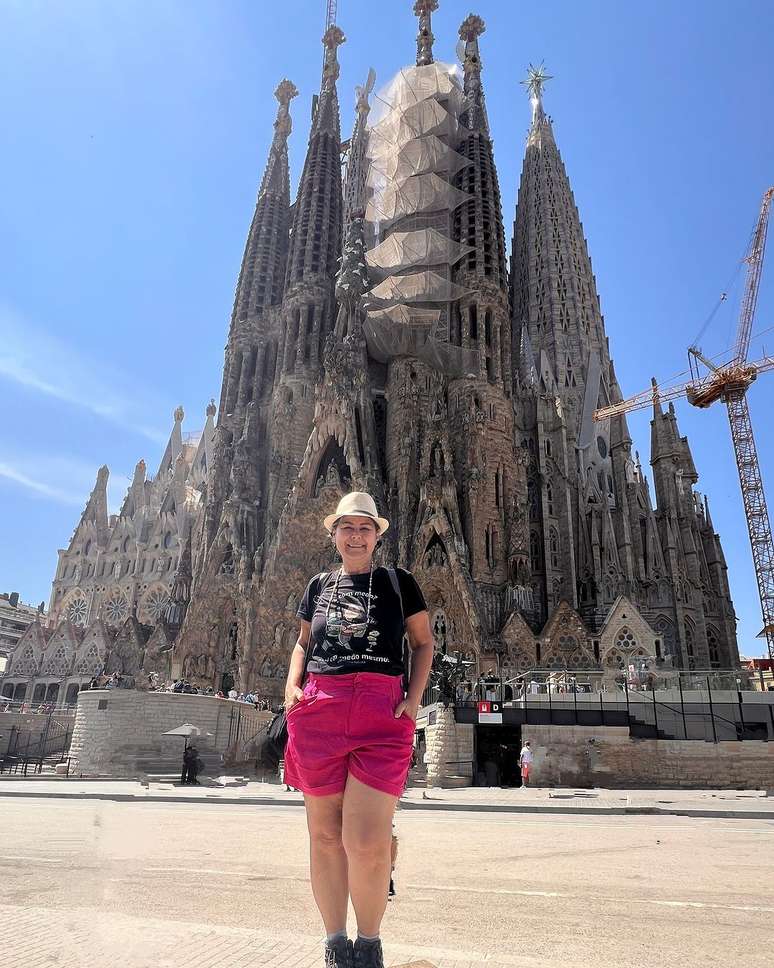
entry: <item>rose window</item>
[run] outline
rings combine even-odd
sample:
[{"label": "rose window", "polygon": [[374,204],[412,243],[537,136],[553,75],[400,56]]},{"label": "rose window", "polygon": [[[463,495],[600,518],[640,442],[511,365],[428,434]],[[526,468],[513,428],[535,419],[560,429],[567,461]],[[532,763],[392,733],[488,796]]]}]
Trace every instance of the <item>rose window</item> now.
[{"label": "rose window", "polygon": [[104,607],[105,615],[109,624],[117,625],[122,623],[128,615],[129,611],[129,605],[127,600],[121,592],[114,592],[106,601]]},{"label": "rose window", "polygon": [[637,642],[631,630],[627,627],[623,627],[618,634],[616,638],[616,646],[620,649],[627,652],[632,651],[637,648]]},{"label": "rose window", "polygon": [[169,604],[169,595],[166,589],[152,589],[146,596],[144,604],[144,612],[152,621],[157,622],[163,617]]},{"label": "rose window", "polygon": [[578,647],[578,643],[574,636],[568,635],[562,635],[559,637],[558,644],[559,650],[565,653],[573,653]]},{"label": "rose window", "polygon": [[88,612],[88,605],[86,600],[83,596],[79,596],[72,599],[66,608],[68,618],[74,625],[85,626]]}]

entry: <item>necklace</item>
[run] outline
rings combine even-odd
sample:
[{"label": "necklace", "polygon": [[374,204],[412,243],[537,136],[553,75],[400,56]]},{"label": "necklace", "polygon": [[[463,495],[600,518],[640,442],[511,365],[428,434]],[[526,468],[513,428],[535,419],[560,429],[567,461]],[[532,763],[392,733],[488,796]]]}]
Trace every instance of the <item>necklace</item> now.
[{"label": "necklace", "polygon": [[[328,603],[326,610],[326,630],[328,627],[331,607],[335,599],[337,606],[339,605],[338,594],[339,583],[343,572],[343,566],[338,572],[336,576],[333,591]],[[365,624],[365,630],[367,631],[370,622],[372,599],[373,561],[371,561],[369,576],[369,581],[367,597],[367,604]]]}]

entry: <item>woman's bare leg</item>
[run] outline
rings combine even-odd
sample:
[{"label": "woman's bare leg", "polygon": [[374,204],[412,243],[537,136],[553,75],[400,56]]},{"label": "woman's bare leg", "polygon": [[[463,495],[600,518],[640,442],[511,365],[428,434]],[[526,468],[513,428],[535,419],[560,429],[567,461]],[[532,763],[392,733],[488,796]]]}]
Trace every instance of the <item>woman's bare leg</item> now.
[{"label": "woman's bare leg", "polygon": [[310,838],[310,867],[313,895],[322,917],[327,935],[346,929],[349,890],[348,885],[348,862],[342,841],[342,811],[343,793],[324,797],[305,796],[307,822]]},{"label": "woman's bare leg", "polygon": [[381,923],[387,904],[391,862],[391,826],[397,798],[374,789],[360,782],[350,774],[344,794],[342,838],[348,860],[349,890],[360,934],[373,937],[379,934]]}]

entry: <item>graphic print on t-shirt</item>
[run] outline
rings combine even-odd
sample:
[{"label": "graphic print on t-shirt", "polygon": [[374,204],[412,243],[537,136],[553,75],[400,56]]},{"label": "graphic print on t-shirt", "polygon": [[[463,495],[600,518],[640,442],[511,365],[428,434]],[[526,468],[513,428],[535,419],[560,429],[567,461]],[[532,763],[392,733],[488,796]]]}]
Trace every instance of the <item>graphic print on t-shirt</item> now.
[{"label": "graphic print on t-shirt", "polygon": [[[366,652],[372,651],[379,637],[378,629],[372,627],[368,631],[367,595],[365,601],[361,601],[362,593],[356,592],[347,592],[336,595],[327,616],[325,638],[328,652],[331,643],[335,641],[346,651],[351,652],[351,639],[356,638],[361,639],[365,636],[367,640]],[[372,594],[372,607],[377,597]]]},{"label": "graphic print on t-shirt", "polygon": [[[401,595],[394,590],[387,568],[376,567],[372,576],[367,572],[359,574],[325,573],[312,579],[308,584],[297,613],[300,618],[310,623],[310,654],[307,668],[310,673],[325,674],[344,674],[354,672],[377,672],[389,675],[402,675],[404,670],[403,653],[404,618],[427,608],[421,590],[411,574],[396,568]],[[369,583],[372,587],[370,621],[367,614]]]}]

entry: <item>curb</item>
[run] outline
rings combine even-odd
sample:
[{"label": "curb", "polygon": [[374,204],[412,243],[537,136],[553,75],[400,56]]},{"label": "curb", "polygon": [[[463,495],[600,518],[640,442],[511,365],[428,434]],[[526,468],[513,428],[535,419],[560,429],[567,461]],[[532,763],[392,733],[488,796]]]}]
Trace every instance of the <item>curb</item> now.
[{"label": "curb", "polygon": [[[774,810],[723,810],[704,808],[674,808],[647,806],[598,807],[563,805],[559,807],[550,807],[540,804],[531,805],[485,804],[470,805],[430,800],[421,802],[401,801],[400,810],[490,813],[579,815],[588,816],[647,816],[722,819],[762,820],[774,822]],[[303,800],[282,800],[269,797],[246,797],[241,799],[211,795],[200,797],[125,794],[119,793],[70,793],[50,791],[44,792],[26,791],[22,792],[0,791],[0,800],[8,798],[91,800],[121,802],[213,805],[272,806],[304,808]]]}]

